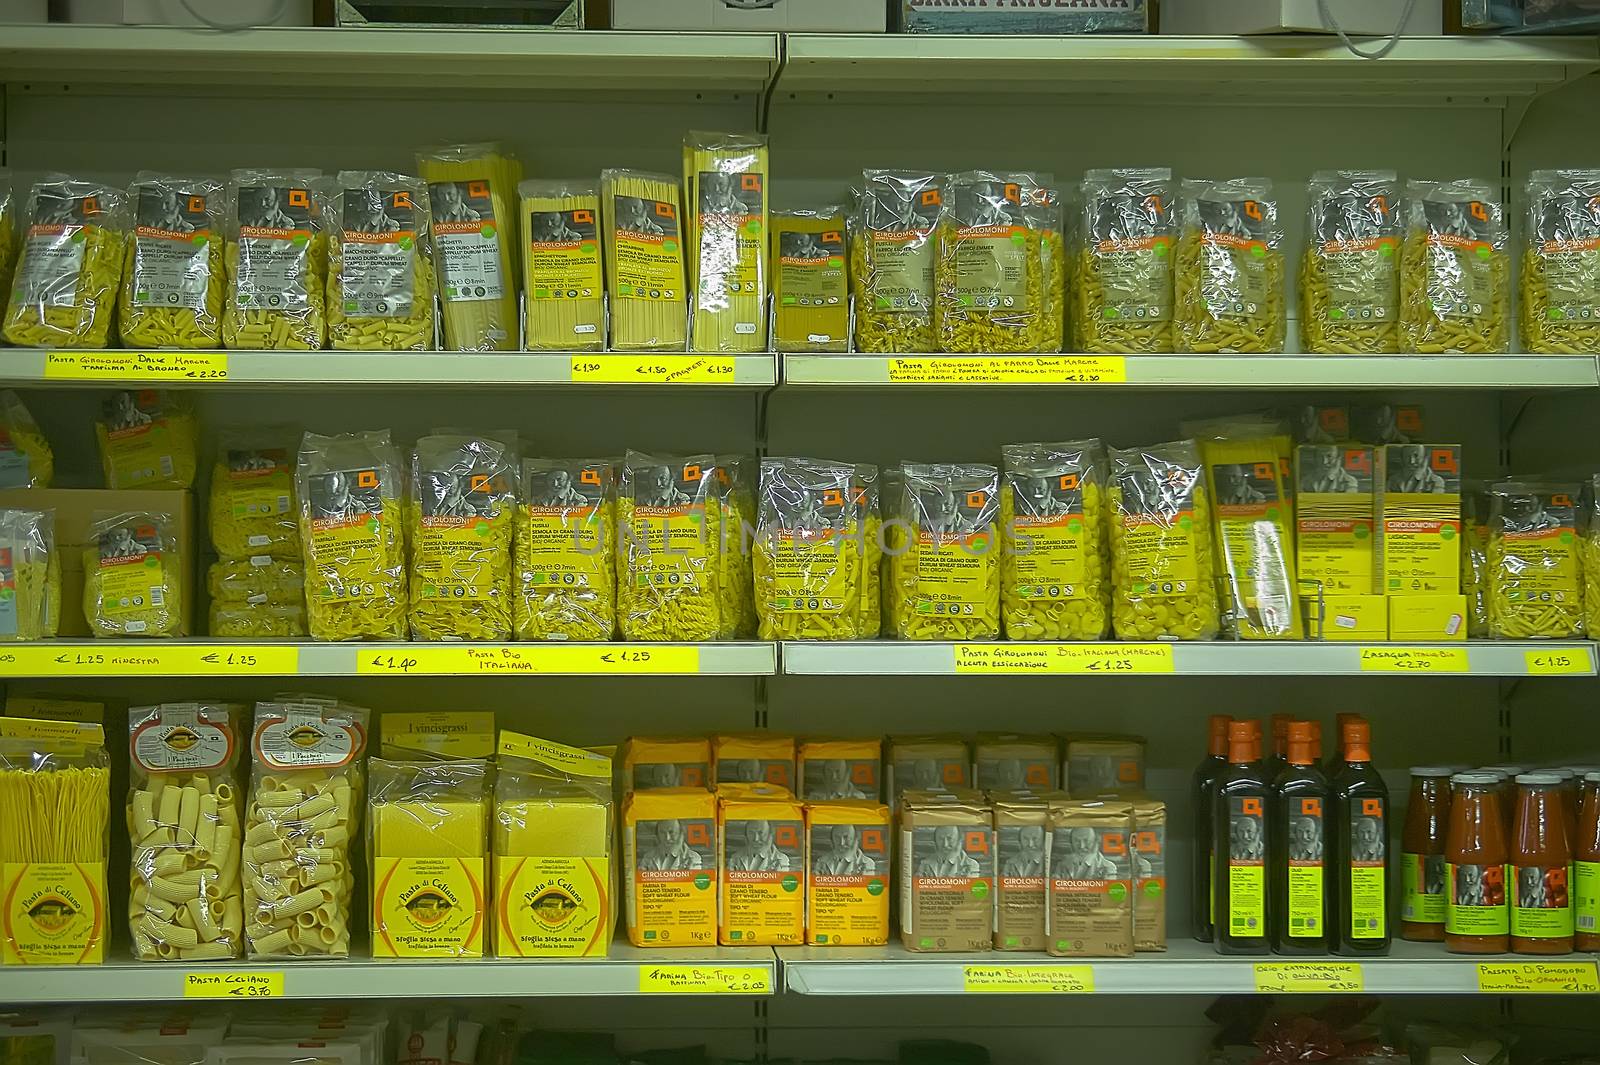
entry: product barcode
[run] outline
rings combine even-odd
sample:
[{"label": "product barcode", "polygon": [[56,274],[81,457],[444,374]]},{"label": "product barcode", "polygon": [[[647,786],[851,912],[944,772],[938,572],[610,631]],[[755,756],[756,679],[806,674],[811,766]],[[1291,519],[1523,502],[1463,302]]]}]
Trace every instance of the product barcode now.
[{"label": "product barcode", "polygon": [[276,507],[278,515],[283,515],[288,513],[290,504],[290,498],[286,495],[280,495],[277,499]]},{"label": "product barcode", "polygon": [[164,607],[164,589],[159,586],[152,586],[150,590],[150,602],[153,607]]},{"label": "product barcode", "polygon": [[163,477],[169,478],[173,476],[174,469],[172,457],[167,455],[160,456],[160,466]]},{"label": "product barcode", "polygon": [[1576,925],[1579,929],[1591,930],[1595,929],[1597,924],[1597,919],[1596,915],[1590,914],[1581,914],[1577,916]]}]

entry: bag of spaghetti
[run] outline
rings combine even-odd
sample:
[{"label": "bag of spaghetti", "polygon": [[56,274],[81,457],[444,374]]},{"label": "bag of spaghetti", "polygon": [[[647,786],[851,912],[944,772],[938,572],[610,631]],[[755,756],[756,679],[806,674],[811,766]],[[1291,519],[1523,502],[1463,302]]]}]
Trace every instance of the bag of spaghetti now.
[{"label": "bag of spaghetti", "polygon": [[1582,549],[1579,542],[1578,509],[1580,485],[1574,481],[1506,480],[1492,485],[1487,560],[1490,637],[1501,639],[1582,639],[1587,632]]},{"label": "bag of spaghetti", "polygon": [[1301,265],[1299,330],[1303,349],[1309,354],[1382,354],[1399,352],[1400,285],[1399,268],[1403,229],[1401,181],[1393,171],[1326,170],[1314,173],[1308,184],[1307,236]]},{"label": "bag of spaghetti", "polygon": [[122,271],[129,218],[126,192],[113,186],[77,180],[64,174],[52,174],[33,186],[29,197],[20,258],[16,266],[0,336],[17,346],[100,349],[109,346],[114,305]]},{"label": "bag of spaghetti", "polygon": [[1510,351],[1510,259],[1506,222],[1493,185],[1485,180],[1462,179],[1442,182],[1413,180],[1407,183],[1407,229],[1401,264],[1401,336],[1405,351],[1421,354],[1490,354]]},{"label": "bag of spaghetti", "polygon": [[208,502],[208,521],[212,543],[218,558],[240,560],[262,556],[300,561],[301,551],[294,483],[294,461],[290,430],[223,430],[220,435],[216,461],[211,475]]},{"label": "bag of spaghetti", "polygon": [[113,489],[187,489],[193,487],[197,465],[197,425],[190,398],[180,393],[147,389],[115,392],[105,402],[95,425],[106,486]]},{"label": "bag of spaghetti", "polygon": [[1005,445],[1000,500],[1000,517],[1003,542],[1001,607],[1007,638],[1017,640],[1101,640],[1109,628],[1111,589],[1103,444],[1098,439],[1048,444]]},{"label": "bag of spaghetti", "polygon": [[329,346],[335,350],[431,351],[435,338],[435,279],[430,228],[430,211],[426,184],[413,176],[384,171],[340,171],[335,178],[335,199],[330,208],[326,302]]},{"label": "bag of spaghetti", "polygon": [[326,234],[330,220],[325,179],[318,169],[271,170],[234,169],[228,189],[228,234],[227,257],[230,278],[222,330],[223,345],[236,350],[320,350],[326,338],[325,302],[327,257]]},{"label": "bag of spaghetti", "polygon": [[787,353],[846,353],[849,348],[850,303],[848,270],[846,264],[846,215],[840,206],[772,212],[774,328],[776,350]]},{"label": "bag of spaghetti", "polygon": [[1180,215],[1177,202],[1178,186],[1168,168],[1088,170],[1081,184],[1081,218],[1073,286],[1073,311],[1083,351],[1095,353],[1165,353],[1173,351],[1174,247]]},{"label": "bag of spaghetti", "polygon": [[408,597],[403,515],[404,475],[401,459],[386,430],[333,436],[306,433],[300,448],[295,482],[306,574],[306,597],[310,633],[317,640],[396,640],[405,638]]},{"label": "bag of spaghetti", "polygon": [[695,642],[716,639],[724,627],[724,606],[720,591],[722,531],[722,509],[716,483],[718,469],[713,455],[669,456],[627,451],[622,464],[617,510],[616,565],[619,592],[618,615],[623,639]]},{"label": "bag of spaghetti", "polygon": [[1535,170],[1525,184],[1526,224],[1521,267],[1520,335],[1523,348],[1530,353],[1592,353],[1600,349],[1600,170]]},{"label": "bag of spaghetti", "polygon": [[243,954],[243,903],[239,860],[244,839],[240,806],[239,760],[246,707],[221,703],[191,702],[135,707],[129,711],[130,779],[127,813],[131,851],[129,917],[135,957],[142,961],[236,958]]},{"label": "bag of spaghetti", "polygon": [[692,327],[689,350],[700,352],[767,352],[768,294],[771,284],[768,241],[768,143],[764,134],[690,132],[684,141],[684,204],[691,220],[688,235]]},{"label": "bag of spaghetti", "polygon": [[215,348],[220,342],[226,271],[221,243],[224,213],[224,185],[208,178],[145,172],[139,172],[129,190],[133,214],[133,235],[128,247],[118,305],[119,333],[123,347],[170,348]]},{"label": "bag of spaghetti", "polygon": [[934,285],[938,223],[943,208],[944,176],[932,173],[868,170],[863,172],[863,188],[851,243],[850,270],[854,301],[856,351],[872,354],[893,354],[937,351],[937,331],[934,326]]},{"label": "bag of spaghetti", "polygon": [[0,942],[0,965],[50,965],[99,964],[104,960],[108,926],[106,870],[109,850],[110,773],[101,724],[0,717],[0,827]]},{"label": "bag of spaghetti", "polygon": [[443,146],[425,150],[417,155],[418,174],[427,182],[431,206],[432,244],[438,264],[445,348],[452,351],[512,351],[518,346],[516,189],[523,173],[519,160],[494,142]]},{"label": "bag of spaghetti", "polygon": [[52,447],[15,391],[3,390],[0,394],[0,488],[49,488],[53,482],[54,460]]},{"label": "bag of spaghetti", "polygon": [[854,465],[801,458],[765,458],[760,463],[759,514],[754,549],[755,602],[759,619],[759,640],[837,640],[861,638],[859,601],[862,593],[862,510],[854,501],[857,474]]},{"label": "bag of spaghetti", "polygon": [[758,625],[753,594],[753,545],[757,516],[754,463],[743,455],[717,455],[715,459],[717,469],[712,480],[712,487],[721,505],[718,552],[719,563],[718,586],[721,601],[721,626],[717,640],[753,639]]},{"label": "bag of spaghetti", "polygon": [[523,500],[517,508],[514,547],[513,623],[517,640],[605,641],[612,638],[616,629],[616,472],[614,463],[602,460],[572,460],[526,459],[522,467]]},{"label": "bag of spaghetti", "polygon": [[896,586],[894,635],[906,640],[992,640],[1000,637],[1000,593],[999,470],[987,465],[907,463],[903,468],[903,485],[897,519],[905,524],[904,549],[890,555],[891,578]]},{"label": "bag of spaghetti", "polygon": [[56,637],[61,613],[61,566],[56,547],[54,511],[3,509],[0,513],[0,642],[28,641]]},{"label": "bag of spaghetti", "polygon": [[307,627],[304,588],[304,568],[298,558],[291,561],[263,554],[241,559],[222,559],[212,564],[208,571],[210,635],[234,638],[305,636]]},{"label": "bag of spaghetti", "polygon": [[1232,435],[1199,441],[1213,506],[1215,546],[1230,597],[1226,618],[1228,631],[1242,639],[1301,639],[1302,633],[1292,535],[1293,509],[1282,480],[1277,440],[1265,436]]},{"label": "bag of spaghetti", "polygon": [[1119,640],[1181,639],[1196,640],[1215,638],[1220,626],[1211,531],[1211,506],[1198,445],[1191,439],[1110,452],[1110,520],[1114,593],[1112,613],[1115,634]]},{"label": "bag of spaghetti", "polygon": [[183,622],[182,598],[185,580],[175,517],[169,513],[143,512],[120,513],[96,510],[83,554],[84,588],[83,609],[91,634],[103,637],[166,637],[187,635]]},{"label": "bag of spaghetti", "polygon": [[411,543],[410,590],[410,627],[413,638],[427,640],[507,641],[512,634],[511,567],[519,466],[515,443],[482,436],[438,434],[420,438],[412,456],[408,528]]},{"label": "bag of spaghetti", "polygon": [[527,350],[602,351],[606,343],[604,283],[599,235],[600,201],[598,183],[529,179],[519,183],[524,298],[526,302],[524,341]]},{"label": "bag of spaghetti", "polygon": [[1218,181],[1183,181],[1183,225],[1177,246],[1174,280],[1174,338],[1177,349],[1184,352],[1242,354],[1280,353],[1284,350],[1286,327],[1286,287],[1283,236],[1275,194],[1269,179],[1241,178]]},{"label": "bag of spaghetti", "polygon": [[609,168],[602,172],[602,202],[604,213],[605,278],[608,290],[612,351],[686,351],[689,307],[685,297],[687,280],[680,213],[681,192],[678,181],[669,175]]}]

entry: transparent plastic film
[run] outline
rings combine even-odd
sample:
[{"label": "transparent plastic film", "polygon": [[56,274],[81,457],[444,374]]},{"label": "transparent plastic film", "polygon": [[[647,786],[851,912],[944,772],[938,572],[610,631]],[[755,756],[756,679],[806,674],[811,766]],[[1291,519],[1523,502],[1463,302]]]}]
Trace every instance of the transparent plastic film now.
[{"label": "transparent plastic film", "polygon": [[509,640],[512,634],[511,565],[519,468],[515,444],[483,436],[440,434],[422,437],[413,453],[407,527],[411,546],[410,583],[410,625],[413,638],[428,640],[477,640],[491,642]]},{"label": "transparent plastic film", "polygon": [[1068,279],[1068,262],[1063,199],[1059,189],[1047,185],[1032,189],[1032,200],[1026,206],[1031,228],[1038,233],[1041,264],[1042,309],[1039,330],[1039,350],[1046,353],[1060,352],[1065,347]]},{"label": "transparent plastic film", "polygon": [[692,322],[691,350],[698,352],[767,352],[768,296],[772,282],[769,254],[769,167],[767,137],[757,134],[690,132],[684,142],[684,207],[691,215],[688,256]]},{"label": "transparent plastic film", "polygon": [[1407,228],[1401,263],[1401,337],[1406,351],[1421,354],[1488,354],[1509,352],[1511,319],[1510,306],[1511,270],[1506,223],[1495,187],[1488,181],[1466,179],[1441,182],[1412,180],[1407,186]]},{"label": "transparent plastic film", "polygon": [[933,304],[938,225],[944,202],[944,176],[932,173],[879,170],[863,171],[863,185],[855,227],[851,237],[850,271],[855,308],[856,351],[871,354],[894,354],[938,351]]},{"label": "transparent plastic film", "polygon": [[606,460],[570,460],[526,459],[522,465],[523,497],[517,510],[514,551],[514,626],[517,640],[605,641],[613,638],[617,625],[616,555],[617,531],[616,465]]},{"label": "transparent plastic film", "polygon": [[1073,316],[1082,350],[1094,353],[1164,353],[1173,351],[1173,253],[1179,218],[1178,185],[1168,168],[1091,170],[1085,174],[1081,187],[1081,216],[1073,279]]},{"label": "transparent plastic film", "polygon": [[766,458],[760,462],[759,514],[754,549],[755,602],[759,619],[758,638],[765,640],[833,640],[862,638],[860,602],[863,573],[863,506],[855,499],[861,483],[854,465],[800,458]]},{"label": "transparent plastic film", "polygon": [[443,336],[448,351],[513,351],[518,344],[516,189],[523,176],[519,160],[494,142],[436,147],[419,153],[417,163],[420,176],[427,183],[430,202],[431,242],[438,268],[440,294],[443,301]]},{"label": "transparent plastic film", "polygon": [[328,185],[320,170],[308,169],[273,170],[241,169],[233,171],[228,188],[227,253],[229,281],[222,331],[223,345],[232,350],[321,350],[327,337],[325,299],[329,216]]},{"label": "transparent plastic film", "polygon": [[54,454],[51,446],[16,392],[6,389],[0,392],[0,488],[50,488],[53,482],[54,470]]},{"label": "transparent plastic film", "polygon": [[1299,639],[1303,634],[1298,602],[1293,535],[1293,507],[1282,481],[1278,444],[1272,437],[1230,436],[1199,441],[1213,507],[1215,549],[1227,587],[1228,601],[1225,619],[1229,633],[1248,640]]},{"label": "transparent plastic film", "polygon": [[525,346],[530,350],[602,351],[606,342],[605,300],[600,241],[600,195],[598,183],[529,179],[519,185],[523,270],[523,290],[526,303]]},{"label": "transparent plastic film", "polygon": [[416,177],[385,171],[339,171],[334,180],[333,200],[330,205],[326,302],[329,346],[335,350],[424,351],[433,349],[436,331],[435,312],[437,290],[428,186]]},{"label": "transparent plastic film", "polygon": [[1600,350],[1600,170],[1535,170],[1524,187],[1526,212],[1521,268],[1520,309],[1520,341],[1529,353],[1590,353]]},{"label": "transparent plastic film", "polygon": [[1046,312],[1044,282],[1045,256],[1030,211],[1040,184],[1030,175],[970,171],[949,177],[938,224],[935,281],[937,336],[941,351],[968,354],[1032,352],[1045,349],[1041,330]]},{"label": "transparent plastic film", "polygon": [[299,560],[302,554],[294,482],[296,461],[293,430],[264,428],[251,430],[225,429],[219,435],[216,461],[212,469],[208,499],[208,525],[214,550],[221,559],[247,559],[259,556]]},{"label": "transparent plastic film", "polygon": [[118,303],[118,329],[123,347],[168,348],[214,348],[221,343],[221,321],[227,277],[222,238],[225,209],[224,185],[208,178],[140,172],[127,192],[133,218]]},{"label": "transparent plastic film", "polygon": [[1211,533],[1211,506],[1198,446],[1192,439],[1140,448],[1110,451],[1111,540],[1114,583],[1113,619],[1116,636],[1124,640],[1178,639],[1195,640],[1214,638],[1220,627]]},{"label": "transparent plastic film", "polygon": [[1490,637],[1504,639],[1583,638],[1588,630],[1585,609],[1585,574],[1579,524],[1580,483],[1559,481],[1510,480],[1490,486],[1489,532],[1486,549]]},{"label": "transparent plastic film", "polygon": [[1099,640],[1108,632],[1112,593],[1104,447],[1098,439],[1073,442],[1005,445],[1001,484],[1000,523],[1003,537],[1001,607],[1007,638],[1018,640]]},{"label": "transparent plastic film", "polygon": [[56,637],[62,610],[61,593],[61,561],[56,549],[54,511],[0,509],[0,642],[29,641]]},{"label": "transparent plastic film", "polygon": [[1178,351],[1198,353],[1281,353],[1285,343],[1287,307],[1283,234],[1275,192],[1268,178],[1238,178],[1223,181],[1183,181],[1183,225],[1177,246],[1174,270],[1175,341]]},{"label": "transparent plastic film", "polygon": [[758,473],[754,461],[742,455],[715,455],[717,474],[712,482],[720,503],[718,590],[721,601],[721,627],[718,640],[753,639],[758,625],[753,591],[753,552],[757,518],[756,484]]},{"label": "transparent plastic film", "polygon": [[771,213],[774,314],[774,340],[778,351],[787,353],[846,353],[849,348],[850,299],[846,239],[847,229],[845,213],[838,205]]},{"label": "transparent plastic film", "polygon": [[191,400],[181,393],[149,389],[114,392],[103,404],[95,425],[106,486],[115,489],[190,489],[194,484],[197,466],[198,427]]},{"label": "transparent plastic film", "polygon": [[894,631],[897,638],[911,640],[992,640],[1000,637],[1000,588],[999,471],[990,465],[906,464],[897,520],[904,524],[903,549],[890,548],[890,569],[896,589]]},{"label": "transparent plastic film", "polygon": [[858,639],[873,639],[880,635],[883,624],[883,598],[886,536],[881,503],[882,481],[878,467],[868,464],[856,464],[856,477],[851,490],[861,528],[861,571],[857,623]]},{"label": "transparent plastic film", "polygon": [[408,597],[403,514],[404,476],[398,451],[391,445],[387,431],[332,436],[306,434],[300,446],[295,481],[305,565],[308,620],[312,637],[321,640],[393,640],[405,638]]},{"label": "transparent plastic film", "polygon": [[720,474],[713,455],[678,457],[628,452],[623,460],[617,508],[618,532],[616,537],[619,623],[625,640],[708,641],[725,631],[724,601],[720,588],[722,574],[723,514],[716,480]]},{"label": "transparent plastic film", "polygon": [[178,549],[175,517],[168,513],[94,511],[89,539],[83,550],[84,593],[82,609],[92,635],[103,637],[171,637],[184,635],[182,597],[187,593],[182,559]]},{"label": "transparent plastic film", "polygon": [[1403,227],[1401,181],[1393,171],[1328,170],[1314,173],[1308,184],[1307,234],[1299,281],[1301,346],[1309,354],[1386,354],[1400,351],[1400,264]]},{"label": "transparent plastic film", "polygon": [[669,175],[611,168],[602,172],[602,202],[604,213],[605,275],[610,297],[611,349],[621,351],[684,351],[687,345],[688,311],[683,227],[681,221],[681,190],[677,180]]},{"label": "transparent plastic film", "polygon": [[[1481,482],[1463,482],[1462,497],[1462,591],[1467,600],[1468,638],[1488,638],[1490,631],[1488,551],[1491,505],[1489,493]],[[1588,590],[1590,555],[1590,544],[1586,526],[1579,547],[1584,569],[1586,611],[1593,610],[1589,606],[1595,593]],[[1600,555],[1596,555],[1593,562],[1600,566]],[[1591,615],[1588,620],[1591,627],[1594,619]]]},{"label": "transparent plastic film", "polygon": [[109,346],[114,306],[122,273],[129,223],[128,199],[123,190],[95,182],[80,181],[66,175],[53,174],[31,187],[21,245],[0,335],[11,344],[24,347],[101,348]]}]

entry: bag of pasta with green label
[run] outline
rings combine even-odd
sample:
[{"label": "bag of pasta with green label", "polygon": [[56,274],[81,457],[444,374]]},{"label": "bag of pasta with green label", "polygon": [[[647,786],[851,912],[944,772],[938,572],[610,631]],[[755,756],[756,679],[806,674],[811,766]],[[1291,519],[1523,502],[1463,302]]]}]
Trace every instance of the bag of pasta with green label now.
[{"label": "bag of pasta with green label", "polygon": [[208,502],[208,522],[214,550],[221,559],[244,559],[260,556],[300,561],[301,549],[295,493],[294,454],[289,444],[290,430],[223,430],[219,439],[216,461],[211,474]]},{"label": "bag of pasta with green label", "polygon": [[53,450],[29,411],[15,391],[3,390],[0,394],[0,488],[49,488],[53,482],[54,464]]},{"label": "bag of pasta with green label", "polygon": [[0,642],[27,641],[56,637],[61,613],[61,568],[54,535],[54,511],[0,510]]},{"label": "bag of pasta with green label", "polygon": [[326,338],[325,294],[327,261],[326,232],[329,216],[324,175],[317,169],[269,170],[241,169],[233,171],[228,190],[228,256],[229,282],[222,331],[223,345],[234,350],[321,350]]},{"label": "bag of pasta with green label", "polygon": [[1081,227],[1075,265],[1073,311],[1083,351],[1093,353],[1168,353],[1173,351],[1173,253],[1178,220],[1177,185],[1169,168],[1130,168],[1087,171],[1082,182]]},{"label": "bag of pasta with green label", "polygon": [[1490,637],[1500,639],[1583,639],[1587,631],[1585,604],[1585,575],[1578,522],[1580,485],[1574,481],[1506,480],[1490,486],[1491,509],[1487,550],[1487,566]]},{"label": "bag of pasta with green label", "polygon": [[1314,173],[1308,184],[1307,234],[1300,272],[1300,342],[1308,354],[1382,354],[1399,352],[1400,285],[1399,267],[1403,230],[1401,181],[1393,171],[1325,170]]},{"label": "bag of pasta with green label", "polygon": [[752,461],[741,455],[717,455],[715,459],[717,468],[712,485],[721,503],[721,516],[719,552],[719,593],[722,599],[722,629],[717,639],[754,639],[757,627],[757,617],[753,591],[753,542],[755,538],[757,508]]},{"label": "bag of pasta with green label", "polygon": [[329,347],[338,350],[409,351],[432,350],[435,338],[435,278],[430,234],[431,220],[427,184],[414,176],[384,171],[340,171],[335,178],[335,198],[330,210],[326,299]]},{"label": "bag of pasta with green label", "polygon": [[517,510],[514,550],[514,584],[513,621],[517,640],[606,641],[614,636],[617,624],[617,596],[614,546],[617,538],[616,472],[614,462],[602,460],[557,460],[529,458],[522,465],[523,499]]},{"label": "bag of pasta with green label", "polygon": [[306,433],[298,455],[295,485],[306,574],[306,597],[310,634],[317,640],[396,640],[405,638],[408,597],[403,513],[404,475],[400,457],[386,430],[329,436]]},{"label": "bag of pasta with green label", "polygon": [[1111,583],[1108,565],[1104,448],[1098,439],[1060,443],[1005,445],[1000,498],[1001,535],[1003,545],[1001,607],[1007,638],[1015,640],[1096,640],[1104,638],[1109,626]]},{"label": "bag of pasta with green label", "polygon": [[862,353],[893,354],[936,351],[937,347],[933,308],[937,226],[943,205],[943,176],[931,173],[869,170],[863,172],[863,185],[856,225],[851,235],[851,279],[854,298],[856,349]]},{"label": "bag of pasta with green label", "polygon": [[1192,439],[1110,452],[1110,522],[1114,586],[1112,614],[1116,638],[1131,641],[1159,639],[1201,640],[1216,637],[1220,624],[1211,533],[1211,509],[1198,446]]},{"label": "bag of pasta with green label", "polygon": [[115,302],[122,272],[128,225],[127,194],[119,188],[53,173],[33,186],[30,194],[20,256],[13,276],[1,336],[16,346],[97,349],[109,346]]},{"label": "bag of pasta with green label", "polygon": [[1282,229],[1272,183],[1266,178],[1240,178],[1217,181],[1183,181],[1182,190],[1184,222],[1177,246],[1174,279],[1174,337],[1177,350],[1188,353],[1262,354],[1283,352],[1286,332],[1286,284]]},{"label": "bag of pasta with green label", "polygon": [[760,465],[759,511],[754,550],[755,603],[759,619],[758,638],[764,640],[844,640],[861,638],[859,605],[862,593],[863,509],[853,501],[859,478],[855,465],[807,458],[764,458]]},{"label": "bag of pasta with green label", "polygon": [[196,477],[198,428],[190,399],[179,393],[148,389],[112,393],[95,424],[106,486],[113,489],[190,489]]},{"label": "bag of pasta with green label", "polygon": [[512,636],[511,563],[519,466],[515,445],[485,436],[438,434],[420,438],[413,453],[408,527],[411,542],[410,621],[413,639],[505,642]]},{"label": "bag of pasta with green label", "polygon": [[905,464],[899,520],[905,523],[903,550],[891,556],[891,574],[896,586],[895,637],[908,640],[992,640],[1000,637],[1000,591],[999,470],[986,464]]},{"label": "bag of pasta with green label", "polygon": [[714,455],[668,456],[628,451],[623,459],[617,508],[618,533],[616,538],[619,622],[624,640],[696,642],[714,640],[724,629],[724,602],[721,591],[723,528],[721,498],[716,484],[718,468]]},{"label": "bag of pasta with green label", "polygon": [[83,609],[91,634],[103,637],[168,637],[185,635],[181,598],[186,580],[177,541],[177,523],[172,514],[152,512],[115,512],[94,510],[89,539],[83,551],[84,590]]},{"label": "bag of pasta with green label", "polygon": [[224,214],[224,186],[210,178],[139,172],[128,191],[133,213],[133,236],[129,241],[118,305],[119,332],[123,347],[170,348],[214,348],[220,344],[226,273],[221,239]]},{"label": "bag of pasta with green label", "polygon": [[1442,182],[1412,180],[1407,185],[1407,230],[1401,258],[1401,338],[1406,351],[1419,354],[1492,354],[1510,351],[1510,259],[1506,221],[1494,187],[1489,181],[1463,179]]},{"label": "bag of pasta with green label", "polygon": [[999,175],[983,171],[970,171],[949,177],[938,224],[935,293],[938,339],[941,352],[978,354],[1034,352],[1042,349],[1042,328],[1047,309],[1044,285],[1044,258],[1039,231],[1030,224],[1029,205],[1039,184],[1031,174]]},{"label": "bag of pasta with green label", "polygon": [[1526,222],[1521,267],[1520,334],[1523,349],[1531,353],[1593,353],[1600,349],[1600,170],[1560,170],[1534,170],[1525,184]]}]

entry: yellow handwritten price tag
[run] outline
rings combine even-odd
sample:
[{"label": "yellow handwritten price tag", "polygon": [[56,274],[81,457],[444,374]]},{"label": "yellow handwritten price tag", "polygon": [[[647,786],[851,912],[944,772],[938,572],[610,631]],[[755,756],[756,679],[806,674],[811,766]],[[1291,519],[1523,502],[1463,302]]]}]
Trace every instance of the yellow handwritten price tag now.
[{"label": "yellow handwritten price tag", "polygon": [[293,646],[168,644],[158,641],[119,643],[100,641],[80,644],[43,644],[0,648],[0,677],[105,676],[290,676],[298,674],[299,650]]},{"label": "yellow handwritten price tag", "polygon": [[1022,673],[1109,674],[1174,673],[1173,650],[1168,644],[1107,644],[1103,645],[973,643],[954,645],[955,673]]},{"label": "yellow handwritten price tag", "polygon": [[772,993],[772,970],[767,966],[730,965],[645,965],[639,970],[639,991],[648,994],[697,994],[766,995]]},{"label": "yellow handwritten price tag", "polygon": [[46,354],[44,373],[45,379],[133,383],[224,382],[228,380],[228,354],[223,352],[51,351]]},{"label": "yellow handwritten price tag", "polygon": [[1528,675],[1588,675],[1595,671],[1590,651],[1585,648],[1567,648],[1569,649],[1524,652]]},{"label": "yellow handwritten price tag", "polygon": [[280,998],[284,996],[284,974],[280,972],[246,972],[207,971],[184,973],[183,998],[235,999],[256,998]]},{"label": "yellow handwritten price tag", "polygon": [[636,644],[514,645],[473,646],[467,645],[426,646],[413,644],[399,649],[359,650],[356,673],[378,675],[639,674],[694,674],[699,672],[699,648],[693,647]]},{"label": "yellow handwritten price tag", "polygon": [[1405,647],[1369,646],[1360,648],[1360,669],[1364,672],[1427,674],[1465,673],[1469,671],[1468,652],[1464,648]]},{"label": "yellow handwritten price tag", "polygon": [[1047,994],[1094,993],[1095,987],[1093,968],[1088,965],[970,965],[964,967],[964,990],[968,993],[1002,993]]},{"label": "yellow handwritten price tag", "polygon": [[1126,363],[1124,356],[1085,356],[1066,356],[895,358],[888,359],[888,378],[891,383],[920,384],[1115,384],[1127,382]]},{"label": "yellow handwritten price tag", "polygon": [[576,383],[627,384],[733,384],[735,379],[735,358],[731,356],[672,354],[636,355],[606,354],[576,355],[571,358],[571,380]]},{"label": "yellow handwritten price tag", "polygon": [[1262,962],[1254,966],[1257,993],[1356,993],[1364,990],[1363,970],[1359,963],[1324,962]]},{"label": "yellow handwritten price tag", "polygon": [[1567,962],[1484,962],[1478,964],[1478,988],[1481,993],[1510,994],[1524,993],[1547,994],[1600,994],[1600,979],[1597,975],[1596,963],[1592,961]]}]

